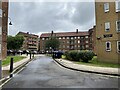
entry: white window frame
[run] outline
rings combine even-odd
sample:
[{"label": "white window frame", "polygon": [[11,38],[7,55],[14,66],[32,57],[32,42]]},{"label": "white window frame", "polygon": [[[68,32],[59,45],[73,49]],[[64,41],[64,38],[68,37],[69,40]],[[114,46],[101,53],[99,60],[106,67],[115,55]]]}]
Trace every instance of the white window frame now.
[{"label": "white window frame", "polygon": [[106,22],[105,25],[105,31],[110,31],[110,22]]},{"label": "white window frame", "polygon": [[109,3],[104,3],[104,12],[109,12]]},{"label": "white window frame", "polygon": [[120,53],[119,45],[120,41],[117,41],[117,52]]},{"label": "white window frame", "polygon": [[[107,41],[106,44],[106,51],[111,51],[111,42],[109,41]],[[107,47],[107,43],[109,43],[110,45],[109,46],[109,50]]]},{"label": "white window frame", "polygon": [[120,20],[119,20],[117,21],[116,22],[116,28],[117,32],[120,32],[120,25],[118,29],[118,21],[120,24]]},{"label": "white window frame", "polygon": [[116,12],[120,12],[120,0],[116,0],[115,2],[115,6]]}]

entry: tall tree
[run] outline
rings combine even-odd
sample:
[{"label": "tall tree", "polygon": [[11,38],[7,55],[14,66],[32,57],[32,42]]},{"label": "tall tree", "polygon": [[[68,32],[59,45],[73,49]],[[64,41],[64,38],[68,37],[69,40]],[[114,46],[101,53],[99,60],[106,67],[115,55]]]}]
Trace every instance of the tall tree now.
[{"label": "tall tree", "polygon": [[60,42],[57,38],[52,36],[53,37],[48,38],[50,39],[46,41],[45,44],[45,49],[50,49],[50,48],[54,50],[57,50],[59,48]]},{"label": "tall tree", "polygon": [[7,39],[7,48],[13,50],[17,50],[21,48],[23,44],[24,38],[22,35],[16,35],[15,37],[13,36],[8,36]]}]

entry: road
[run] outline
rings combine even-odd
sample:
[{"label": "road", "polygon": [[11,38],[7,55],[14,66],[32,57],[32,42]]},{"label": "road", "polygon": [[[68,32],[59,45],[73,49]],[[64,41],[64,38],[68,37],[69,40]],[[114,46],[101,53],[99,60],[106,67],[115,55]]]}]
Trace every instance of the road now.
[{"label": "road", "polygon": [[3,86],[3,89],[4,90],[4,88],[118,88],[118,79],[117,77],[113,77],[102,75],[87,73],[76,71],[70,70],[62,67],[55,63],[52,58],[45,56],[41,56],[27,65],[25,69],[18,74],[13,77],[8,83]]}]

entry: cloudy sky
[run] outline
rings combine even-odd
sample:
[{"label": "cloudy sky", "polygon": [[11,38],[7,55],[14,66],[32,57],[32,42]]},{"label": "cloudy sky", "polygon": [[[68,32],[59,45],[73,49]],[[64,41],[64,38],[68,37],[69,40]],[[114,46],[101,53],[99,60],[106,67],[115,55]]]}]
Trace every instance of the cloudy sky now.
[{"label": "cloudy sky", "polygon": [[95,9],[94,2],[10,2],[9,9],[9,17],[11,18],[13,25],[11,26],[9,26],[9,35],[14,35],[18,33],[20,31],[33,33],[39,35],[42,33],[49,32],[53,31],[52,30],[56,32],[64,32],[75,31],[76,27],[77,29],[78,27],[79,31],[86,31],[91,28],[95,25]]}]

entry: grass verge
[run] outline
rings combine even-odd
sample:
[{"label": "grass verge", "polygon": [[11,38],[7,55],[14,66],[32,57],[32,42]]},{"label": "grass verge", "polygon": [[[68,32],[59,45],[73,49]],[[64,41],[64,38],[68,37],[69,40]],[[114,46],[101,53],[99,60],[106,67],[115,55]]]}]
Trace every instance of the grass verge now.
[{"label": "grass verge", "polygon": [[16,62],[17,62],[27,57],[23,56],[7,56],[7,58],[2,61],[2,66],[6,66],[10,64],[10,59],[13,58],[15,63]]},{"label": "grass verge", "polygon": [[[116,68],[120,68],[120,64],[107,63],[103,62],[99,62],[99,61],[95,55],[94,57],[91,61],[87,62],[89,63],[81,62],[74,61],[74,63],[83,65],[87,65],[101,67],[107,67]],[[65,59],[65,56],[63,54],[62,58]]]}]

